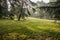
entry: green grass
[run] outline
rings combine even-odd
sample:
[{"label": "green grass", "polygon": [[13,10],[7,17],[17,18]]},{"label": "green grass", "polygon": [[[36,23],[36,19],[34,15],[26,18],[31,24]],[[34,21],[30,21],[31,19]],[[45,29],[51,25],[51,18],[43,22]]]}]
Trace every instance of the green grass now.
[{"label": "green grass", "polygon": [[0,40],[4,39],[5,40],[60,40],[60,25],[56,23],[53,22],[53,20],[47,20],[43,19],[45,20],[39,19],[31,18],[27,18],[29,19],[22,21],[10,20],[4,19],[6,20],[1,19],[0,22],[0,37],[1,35]]}]

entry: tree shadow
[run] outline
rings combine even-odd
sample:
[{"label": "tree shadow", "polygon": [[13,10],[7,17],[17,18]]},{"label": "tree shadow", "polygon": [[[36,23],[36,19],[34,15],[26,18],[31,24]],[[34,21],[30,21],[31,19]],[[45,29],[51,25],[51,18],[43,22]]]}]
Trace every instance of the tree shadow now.
[{"label": "tree shadow", "polygon": [[[28,27],[22,26],[18,29],[14,29],[8,30],[10,28],[4,27],[1,26],[0,29],[0,40],[5,40],[3,39],[8,40],[29,40],[27,39],[36,40],[44,40],[48,39],[53,40],[59,40],[60,36],[60,32],[58,32],[51,30],[47,29],[49,30],[45,29],[42,29],[37,27],[33,29],[37,29],[37,31],[33,31],[33,30],[26,28]],[[60,26],[59,24],[58,26]],[[38,32],[38,30],[39,30],[39,31]],[[39,32],[40,31],[42,32]]]}]

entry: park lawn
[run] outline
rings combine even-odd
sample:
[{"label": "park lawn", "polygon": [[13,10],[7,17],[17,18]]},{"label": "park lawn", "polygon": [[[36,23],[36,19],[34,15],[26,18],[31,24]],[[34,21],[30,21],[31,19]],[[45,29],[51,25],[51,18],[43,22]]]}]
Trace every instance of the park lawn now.
[{"label": "park lawn", "polygon": [[[60,40],[60,25],[56,23],[53,22],[53,20],[49,20],[43,19],[44,20],[41,19],[33,18],[29,18],[26,20],[20,20],[22,21],[13,20],[1,19],[0,22],[0,36],[3,36],[3,39],[6,40]],[[0,37],[0,39],[1,39],[1,38]]]}]

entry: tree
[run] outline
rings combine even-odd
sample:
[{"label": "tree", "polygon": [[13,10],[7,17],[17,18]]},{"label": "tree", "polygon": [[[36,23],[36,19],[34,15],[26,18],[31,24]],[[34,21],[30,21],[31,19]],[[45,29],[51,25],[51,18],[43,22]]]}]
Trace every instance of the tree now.
[{"label": "tree", "polygon": [[8,9],[7,6],[8,8],[7,1],[8,0],[0,0],[0,18],[2,18],[2,16],[7,16]]},{"label": "tree", "polygon": [[60,20],[60,0],[57,0],[56,4],[57,6],[57,8],[55,12],[55,18],[59,20]]},{"label": "tree", "polygon": [[[28,15],[30,15],[29,11],[27,6],[29,5],[28,0],[9,0],[9,1],[11,5],[11,14],[16,14],[17,15],[18,21],[22,18],[23,19]],[[26,9],[28,13],[25,13]],[[30,1],[31,0],[29,0],[29,1]],[[25,7],[26,7],[26,8],[25,9]]]},{"label": "tree", "polygon": [[48,13],[49,11],[52,15],[53,16],[54,15],[55,22],[57,22],[57,20],[60,20],[60,0],[56,0],[58,1],[54,2],[53,6],[54,5],[56,6],[52,8],[50,12],[48,9]]}]

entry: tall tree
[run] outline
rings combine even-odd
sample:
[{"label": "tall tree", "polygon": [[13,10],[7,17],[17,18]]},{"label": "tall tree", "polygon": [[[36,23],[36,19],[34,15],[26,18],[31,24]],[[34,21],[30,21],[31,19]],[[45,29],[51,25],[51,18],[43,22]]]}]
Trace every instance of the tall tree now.
[{"label": "tall tree", "polygon": [[8,0],[0,0],[0,17],[8,15],[7,14],[8,10],[7,6],[8,8],[7,1]]},{"label": "tall tree", "polygon": [[[19,21],[21,17],[23,20],[27,14],[26,15],[25,10],[27,10],[29,15],[30,15],[29,11],[27,6],[29,5],[28,0],[9,0],[11,5],[11,10],[13,13],[11,14],[15,13],[13,14],[17,14],[18,18]],[[30,0],[29,1],[30,3]]]},{"label": "tall tree", "polygon": [[55,5],[57,5],[56,10],[54,13],[55,13],[55,18],[59,20],[60,20],[60,0],[57,0]]}]

